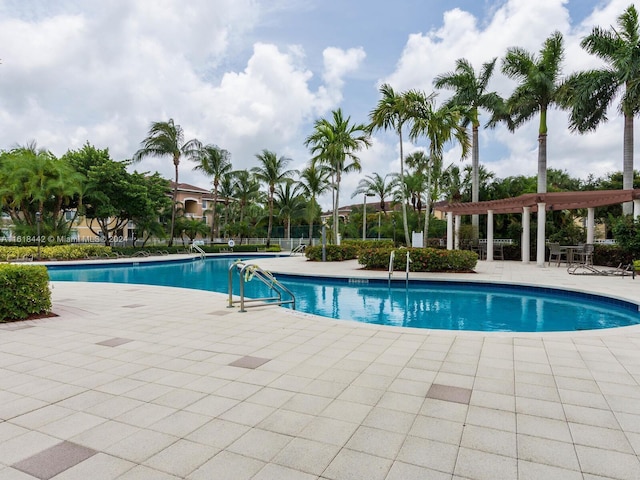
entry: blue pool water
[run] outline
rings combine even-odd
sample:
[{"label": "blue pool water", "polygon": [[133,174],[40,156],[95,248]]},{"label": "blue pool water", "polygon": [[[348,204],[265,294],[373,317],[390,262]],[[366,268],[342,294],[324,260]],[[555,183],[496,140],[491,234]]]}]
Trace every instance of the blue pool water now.
[{"label": "blue pool water", "polygon": [[[528,332],[586,330],[634,325],[640,323],[640,314],[636,304],[594,295],[547,288],[465,282],[411,281],[407,290],[404,281],[393,282],[390,289],[386,280],[342,279],[277,275],[278,280],[295,293],[297,310],[337,319],[352,320],[375,324],[422,328],[460,330]],[[54,281],[81,281],[159,285],[189,288],[228,293],[228,268],[236,258],[209,258],[203,261],[161,262],[98,266],[49,266],[50,279]],[[258,280],[246,284],[247,297],[271,296]],[[233,291],[236,295],[239,281],[235,278]]]}]

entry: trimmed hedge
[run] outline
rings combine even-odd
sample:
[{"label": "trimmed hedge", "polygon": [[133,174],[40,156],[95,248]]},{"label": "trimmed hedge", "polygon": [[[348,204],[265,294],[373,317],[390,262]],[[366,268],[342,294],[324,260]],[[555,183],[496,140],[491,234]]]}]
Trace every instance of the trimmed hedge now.
[{"label": "trimmed hedge", "polygon": [[[406,252],[409,252],[411,262],[409,268],[411,272],[466,272],[473,271],[478,261],[478,255],[474,252],[463,250],[447,250],[432,248],[405,248],[395,249],[394,264],[394,270],[406,270]],[[392,248],[380,248],[363,251],[358,258],[358,262],[366,269],[388,269],[390,256]]]},{"label": "trimmed hedge", "polygon": [[392,248],[395,246],[393,240],[372,240],[350,239],[344,239],[341,241],[341,245],[346,245],[355,246],[358,250],[358,252],[363,251],[368,249],[383,248]]},{"label": "trimmed hedge", "polygon": [[[47,246],[42,246],[40,250],[40,258],[43,260],[50,260],[54,259],[61,260],[73,260],[86,258],[107,256],[112,251],[110,247],[94,244],[71,244],[69,245]],[[0,246],[0,261],[7,261],[19,259],[27,257],[37,258],[38,246]]]},{"label": "trimmed hedge", "polygon": [[46,266],[0,264],[0,322],[25,319],[34,314],[49,313],[51,309],[51,293],[49,289],[49,278]]},{"label": "trimmed hedge", "polygon": [[[341,261],[354,259],[358,257],[359,248],[354,245],[348,243],[344,245],[326,245],[326,261]],[[305,248],[305,254],[308,260],[313,261],[322,261],[322,246],[310,246]]]}]

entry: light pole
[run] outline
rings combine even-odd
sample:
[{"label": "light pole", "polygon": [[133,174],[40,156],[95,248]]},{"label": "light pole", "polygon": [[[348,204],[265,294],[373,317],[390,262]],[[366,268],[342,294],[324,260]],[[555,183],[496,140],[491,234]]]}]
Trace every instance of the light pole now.
[{"label": "light pole", "polygon": [[362,240],[364,241],[366,240],[366,236],[367,220],[366,205],[367,197],[374,196],[374,194],[372,193],[366,193],[364,194],[363,207],[363,227]]},{"label": "light pole", "polygon": [[326,263],[326,228],[327,222],[325,217],[322,221],[322,231],[321,235],[322,243],[322,261]]},{"label": "light pole", "polygon": [[394,245],[395,247],[396,239],[396,221],[395,216],[392,220],[393,230],[393,239]]},{"label": "light pole", "polygon": [[40,229],[41,217],[41,213],[42,212],[38,211],[35,214],[36,218],[37,236],[37,260],[40,261],[41,257],[41,246]]}]

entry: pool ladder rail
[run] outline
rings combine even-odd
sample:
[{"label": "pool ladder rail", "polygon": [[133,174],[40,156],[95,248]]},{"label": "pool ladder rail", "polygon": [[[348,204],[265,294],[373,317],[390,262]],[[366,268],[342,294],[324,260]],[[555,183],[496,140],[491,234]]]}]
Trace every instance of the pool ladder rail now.
[{"label": "pool ladder rail", "polygon": [[[388,285],[390,289],[391,283],[391,277],[393,276],[394,268],[395,250],[392,250],[390,254],[389,264],[388,277]],[[409,278],[410,264],[412,261],[410,258],[410,253],[408,250],[406,253],[406,288],[408,288]]]},{"label": "pool ladder rail", "polygon": [[198,253],[201,259],[205,259],[206,254],[204,250],[201,247],[194,243],[193,242],[190,246],[190,248],[191,252],[195,252],[194,251]]},{"label": "pool ladder rail", "polygon": [[[241,261],[236,261],[229,267],[228,274],[228,308],[232,308],[236,302],[240,304],[240,312],[246,312],[246,308],[267,305],[292,305],[292,309],[295,310],[295,295],[288,288],[283,285],[269,272],[261,268],[255,264],[247,264]],[[271,297],[253,298],[246,299],[245,295],[245,283],[254,279],[257,279],[268,287],[275,295]],[[234,276],[239,276],[239,288],[240,292],[239,299],[233,300],[233,282]],[[257,302],[253,305],[245,305],[245,303]]]}]

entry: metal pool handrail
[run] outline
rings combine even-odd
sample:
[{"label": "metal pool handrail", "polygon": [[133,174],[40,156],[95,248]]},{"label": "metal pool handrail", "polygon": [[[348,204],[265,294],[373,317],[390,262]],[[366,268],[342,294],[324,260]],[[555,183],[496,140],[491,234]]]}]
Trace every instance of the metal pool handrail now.
[{"label": "metal pool handrail", "polygon": [[[246,307],[254,306],[273,305],[283,305],[290,304],[295,311],[295,295],[288,288],[283,285],[269,272],[261,268],[255,264],[247,264],[241,261],[237,261],[230,266],[228,272],[228,308],[233,307],[234,303],[240,303],[240,312],[246,312],[245,307],[245,303],[254,302],[262,302],[255,305],[250,305]],[[253,279],[257,279],[268,287],[276,296],[251,299],[245,299],[245,283]],[[239,275],[240,295],[239,300],[233,300],[233,282],[234,272]],[[289,299],[283,300],[283,294],[289,295]]]}]

